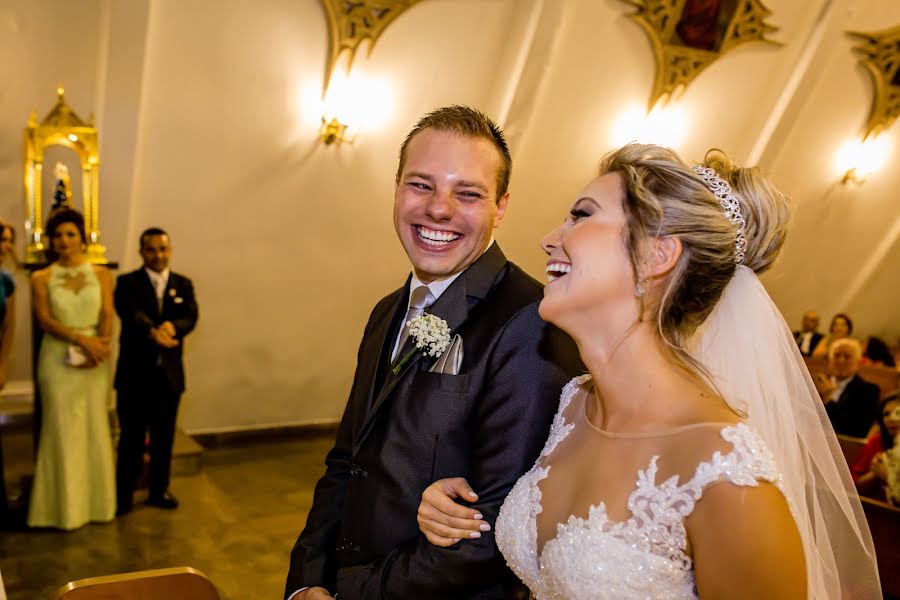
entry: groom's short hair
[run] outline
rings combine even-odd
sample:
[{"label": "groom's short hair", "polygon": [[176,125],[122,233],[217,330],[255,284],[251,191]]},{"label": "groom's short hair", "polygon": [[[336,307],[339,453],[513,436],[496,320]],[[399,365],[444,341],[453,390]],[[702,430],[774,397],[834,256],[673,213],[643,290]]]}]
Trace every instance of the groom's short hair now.
[{"label": "groom's short hair", "polygon": [[407,149],[410,142],[417,134],[426,129],[434,129],[439,131],[452,132],[458,135],[485,139],[491,142],[499,152],[501,159],[501,166],[497,174],[497,201],[506,194],[510,179],[512,163],[510,153],[503,132],[495,122],[481,112],[468,106],[454,105],[434,110],[420,119],[406,137],[400,149],[398,168],[395,181],[399,182],[407,157]]},{"label": "groom's short hair", "polygon": [[139,248],[142,249],[144,244],[145,238],[153,236],[164,236],[169,237],[166,231],[160,228],[156,227],[150,227],[142,232],[139,238]]}]

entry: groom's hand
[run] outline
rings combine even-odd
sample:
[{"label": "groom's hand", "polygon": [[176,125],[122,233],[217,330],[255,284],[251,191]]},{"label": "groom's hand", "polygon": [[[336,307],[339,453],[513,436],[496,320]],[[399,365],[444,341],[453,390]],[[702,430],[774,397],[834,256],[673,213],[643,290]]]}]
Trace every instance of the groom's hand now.
[{"label": "groom's hand", "polygon": [[293,596],[291,600],[334,600],[326,588],[319,587],[311,587]]},{"label": "groom's hand", "polygon": [[456,504],[453,499],[460,498],[469,502],[476,502],[478,497],[464,478],[450,478],[436,481],[424,491],[417,515],[419,528],[429,542],[436,546],[445,547],[451,546],[464,539],[476,539],[481,537],[481,532],[489,531],[491,527],[477,510]]}]

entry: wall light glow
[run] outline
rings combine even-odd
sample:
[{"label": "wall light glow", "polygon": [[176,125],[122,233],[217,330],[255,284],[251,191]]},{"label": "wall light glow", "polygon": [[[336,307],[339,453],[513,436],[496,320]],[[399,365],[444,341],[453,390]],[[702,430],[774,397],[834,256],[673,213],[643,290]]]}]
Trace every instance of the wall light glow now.
[{"label": "wall light glow", "polygon": [[850,181],[861,183],[869,176],[878,171],[885,164],[890,153],[890,145],[884,135],[874,138],[865,140],[853,139],[847,141],[837,151],[834,161],[839,174],[843,176],[843,183]]},{"label": "wall light glow", "polygon": [[614,146],[619,147],[631,142],[652,143],[671,148],[678,148],[683,141],[688,127],[688,117],[686,112],[681,106],[675,105],[656,106],[649,114],[640,106],[635,105],[622,113],[614,122],[610,138]]},{"label": "wall light glow", "polygon": [[323,102],[321,115],[327,121],[336,118],[351,131],[368,131],[375,130],[385,125],[389,118],[393,102],[390,88],[383,79],[367,76],[358,72],[353,72],[348,76],[342,69],[334,72]]},{"label": "wall light glow", "polygon": [[298,112],[298,123],[303,130],[315,129],[319,131],[319,138],[327,144],[337,142],[352,142],[358,134],[382,129],[388,124],[393,113],[394,101],[391,87],[386,79],[366,75],[358,70],[349,75],[342,68],[334,71],[324,99],[313,81],[305,81],[298,90],[297,102]]}]

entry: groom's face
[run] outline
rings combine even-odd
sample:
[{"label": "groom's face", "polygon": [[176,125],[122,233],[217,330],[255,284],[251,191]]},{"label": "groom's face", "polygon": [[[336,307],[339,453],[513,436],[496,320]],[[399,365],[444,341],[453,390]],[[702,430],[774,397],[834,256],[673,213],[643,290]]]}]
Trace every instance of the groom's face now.
[{"label": "groom's face", "polygon": [[464,270],[482,254],[490,242],[493,229],[501,224],[508,201],[508,193],[497,199],[497,174],[502,165],[500,153],[489,140],[426,128],[414,137],[408,145],[406,162],[398,179],[395,193],[394,216],[395,229],[419,279],[426,283],[446,278]]}]

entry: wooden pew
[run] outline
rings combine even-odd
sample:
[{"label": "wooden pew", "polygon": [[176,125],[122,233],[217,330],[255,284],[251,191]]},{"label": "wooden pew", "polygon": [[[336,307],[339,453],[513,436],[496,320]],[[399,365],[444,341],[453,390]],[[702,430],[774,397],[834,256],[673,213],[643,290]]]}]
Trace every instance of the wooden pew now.
[{"label": "wooden pew", "polygon": [[867,381],[878,385],[881,391],[881,397],[883,398],[890,393],[898,389],[898,380],[900,380],[900,372],[894,368],[882,366],[861,366],[858,373],[861,378]]},{"label": "wooden pew", "polygon": [[900,510],[896,509],[885,503],[867,498],[860,497],[863,507],[873,538],[877,559],[883,594],[887,598],[900,598]]},{"label": "wooden pew", "polygon": [[154,599],[179,600],[221,600],[217,591],[211,582],[201,572],[189,567],[172,568],[143,571],[91,578],[71,582],[56,592],[55,600],[147,600]]},{"label": "wooden pew", "polygon": [[823,357],[804,357],[804,360],[808,369],[811,374],[822,373],[827,373],[828,363],[828,359]]},{"label": "wooden pew", "polygon": [[837,437],[847,463],[848,467],[852,466],[856,461],[860,453],[868,441],[864,438],[859,438],[838,434]]}]

